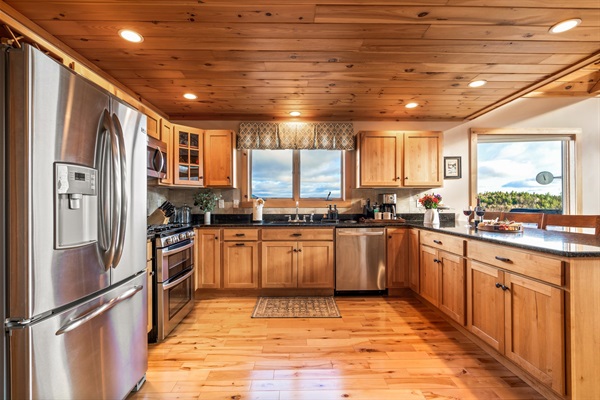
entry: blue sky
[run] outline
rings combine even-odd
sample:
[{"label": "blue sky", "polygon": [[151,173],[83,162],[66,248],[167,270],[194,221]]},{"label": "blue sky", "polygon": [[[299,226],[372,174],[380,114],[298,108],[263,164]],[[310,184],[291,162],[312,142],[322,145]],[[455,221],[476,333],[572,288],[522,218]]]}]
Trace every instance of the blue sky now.
[{"label": "blue sky", "polygon": [[[254,150],[252,158],[252,189],[253,197],[274,198],[292,198],[292,150]],[[341,151],[313,150],[301,151],[301,198],[318,198],[325,199],[330,191],[332,198],[341,198],[340,176]]]},{"label": "blue sky", "polygon": [[536,177],[539,172],[549,171],[556,177],[561,177],[562,151],[561,142],[522,142],[500,143],[478,143],[478,192],[499,191],[523,191],[543,194],[548,193],[556,195],[562,193],[562,178],[555,179],[551,184],[543,185],[537,183]]}]

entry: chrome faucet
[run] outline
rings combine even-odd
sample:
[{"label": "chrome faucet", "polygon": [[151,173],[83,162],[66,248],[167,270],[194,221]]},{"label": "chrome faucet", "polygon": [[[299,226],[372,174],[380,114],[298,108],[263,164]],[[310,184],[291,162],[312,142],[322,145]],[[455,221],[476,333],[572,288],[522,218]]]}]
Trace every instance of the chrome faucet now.
[{"label": "chrome faucet", "polygon": [[299,214],[299,203],[300,202],[296,201],[296,211],[295,222],[299,222],[300,221]]}]

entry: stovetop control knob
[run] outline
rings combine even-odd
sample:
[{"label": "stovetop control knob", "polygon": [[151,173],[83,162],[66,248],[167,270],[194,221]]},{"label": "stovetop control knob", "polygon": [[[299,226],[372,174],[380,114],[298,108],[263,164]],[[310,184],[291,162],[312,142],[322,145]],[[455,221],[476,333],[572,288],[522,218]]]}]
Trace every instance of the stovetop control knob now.
[{"label": "stovetop control knob", "polygon": [[165,244],[168,245],[172,244],[173,242],[171,237],[167,237],[165,240]]},{"label": "stovetop control knob", "polygon": [[179,239],[181,240],[185,240],[187,238],[186,233],[182,233],[179,235]]},{"label": "stovetop control knob", "polygon": [[190,238],[194,237],[195,235],[194,231],[190,231],[187,233],[187,237]]}]

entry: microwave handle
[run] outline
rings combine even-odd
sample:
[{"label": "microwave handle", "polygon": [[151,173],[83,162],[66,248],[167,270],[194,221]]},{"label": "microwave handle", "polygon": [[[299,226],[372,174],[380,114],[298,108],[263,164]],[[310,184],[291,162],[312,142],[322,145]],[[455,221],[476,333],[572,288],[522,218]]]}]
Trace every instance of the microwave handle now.
[{"label": "microwave handle", "polygon": [[[164,157],[162,152],[159,147],[156,147],[152,160],[152,165],[155,171],[159,172],[159,173],[163,171],[164,165]],[[159,166],[157,169],[156,165],[156,162],[157,154],[159,157]]]}]

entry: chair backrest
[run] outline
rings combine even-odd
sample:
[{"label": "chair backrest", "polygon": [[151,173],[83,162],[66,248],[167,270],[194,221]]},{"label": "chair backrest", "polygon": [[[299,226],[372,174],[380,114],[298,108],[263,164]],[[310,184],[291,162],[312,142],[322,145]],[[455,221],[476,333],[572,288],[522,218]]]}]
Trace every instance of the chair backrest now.
[{"label": "chair backrest", "polygon": [[520,223],[536,225],[536,228],[542,228],[543,222],[545,215],[542,213],[537,213],[515,212],[504,212],[502,215],[501,220],[507,220],[516,222]]},{"label": "chair backrest", "polygon": [[[600,215],[570,215],[548,214],[544,218],[542,229],[548,229],[548,227],[562,228],[571,232],[590,233],[597,236],[600,236]],[[585,230],[576,228],[588,228]]]},{"label": "chair backrest", "polygon": [[486,211],[483,217],[484,220],[492,220],[497,218],[500,220],[502,216],[502,212],[490,211]]}]

